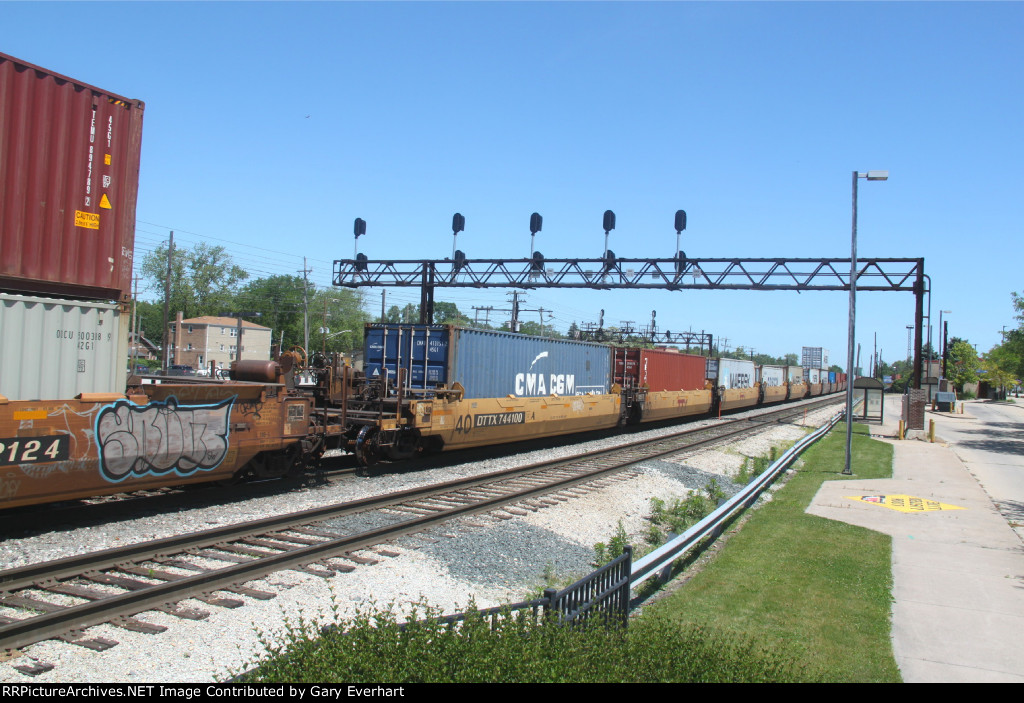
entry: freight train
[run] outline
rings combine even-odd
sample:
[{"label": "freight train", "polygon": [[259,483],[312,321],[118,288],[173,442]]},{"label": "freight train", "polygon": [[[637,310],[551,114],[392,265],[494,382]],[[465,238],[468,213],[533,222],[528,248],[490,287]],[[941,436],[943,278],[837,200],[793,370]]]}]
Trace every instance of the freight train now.
[{"label": "freight train", "polygon": [[367,466],[382,458],[407,459],[421,453],[492,445],[736,409],[844,390],[846,377],[819,370],[769,366],[655,350],[537,338],[492,331],[428,325],[370,325],[366,331],[362,370],[339,358],[288,351],[274,361],[237,361],[228,379],[163,376],[143,380],[127,374],[130,291],[144,104],[0,53],[0,229],[0,509],[177,485],[302,474],[316,469],[327,448],[348,450]]},{"label": "freight train", "polygon": [[704,357],[675,351],[598,344],[444,325],[371,324],[366,327],[362,370],[357,372],[339,359],[314,358],[312,365],[316,383],[312,388],[314,424],[325,431],[323,445],[351,450],[365,466],[382,459],[407,459],[421,452],[456,450],[581,432],[610,430],[635,424],[687,418],[845,391],[846,374],[791,366],[760,366],[749,360]]}]

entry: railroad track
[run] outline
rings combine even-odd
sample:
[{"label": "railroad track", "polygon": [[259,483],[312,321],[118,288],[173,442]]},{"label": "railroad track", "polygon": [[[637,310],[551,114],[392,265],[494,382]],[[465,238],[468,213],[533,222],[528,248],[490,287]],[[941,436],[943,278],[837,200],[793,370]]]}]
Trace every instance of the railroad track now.
[{"label": "railroad track", "polygon": [[[85,636],[85,628],[107,622],[129,630],[155,632],[165,629],[132,617],[147,610],[160,610],[185,619],[201,619],[209,613],[178,605],[183,599],[193,598],[214,607],[238,608],[245,602],[222,593],[267,599],[275,594],[247,587],[246,583],[279,570],[295,569],[326,578],[371,561],[355,552],[375,547],[380,555],[391,556],[381,545],[454,519],[484,512],[504,517],[568,500],[583,487],[608,485],[600,482],[635,475],[628,470],[641,462],[722,441],[835,402],[830,400],[775,410],[750,418],[738,419],[626,445],[346,503],[31,565],[0,572],[0,604],[18,615],[0,615],[0,649],[13,649],[55,638],[100,651],[116,645],[113,640]],[[347,534],[330,523],[375,510],[387,525]],[[51,666],[37,663],[15,667],[27,674],[40,674]]]}]

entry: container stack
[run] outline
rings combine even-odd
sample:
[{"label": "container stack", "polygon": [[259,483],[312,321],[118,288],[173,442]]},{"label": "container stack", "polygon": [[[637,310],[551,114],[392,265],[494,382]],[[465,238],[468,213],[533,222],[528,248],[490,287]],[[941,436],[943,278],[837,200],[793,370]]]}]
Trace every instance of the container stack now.
[{"label": "container stack", "polygon": [[130,299],[144,104],[0,53],[0,172],[4,173],[0,188],[0,393],[10,400],[71,398],[81,393],[124,392],[126,382],[129,317],[122,308]]}]

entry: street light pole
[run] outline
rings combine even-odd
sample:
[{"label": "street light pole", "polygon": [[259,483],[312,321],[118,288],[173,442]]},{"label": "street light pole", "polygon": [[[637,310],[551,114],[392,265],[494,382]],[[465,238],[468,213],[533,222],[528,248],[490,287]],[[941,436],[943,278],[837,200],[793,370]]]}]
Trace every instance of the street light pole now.
[{"label": "street light pole", "polygon": [[852,171],[852,225],[851,248],[851,267],[849,305],[847,378],[846,405],[846,439],[844,475],[852,475],[851,461],[852,433],[853,387],[855,378],[854,371],[854,351],[855,329],[857,261],[857,213],[858,179],[863,178],[870,180],[887,180],[889,171],[870,171],[863,173]]},{"label": "street light pole", "polygon": [[939,340],[940,344],[940,352],[939,357],[942,361],[941,369],[941,377],[946,379],[946,340],[942,318],[944,314],[950,314],[953,312],[949,310],[940,310]]}]

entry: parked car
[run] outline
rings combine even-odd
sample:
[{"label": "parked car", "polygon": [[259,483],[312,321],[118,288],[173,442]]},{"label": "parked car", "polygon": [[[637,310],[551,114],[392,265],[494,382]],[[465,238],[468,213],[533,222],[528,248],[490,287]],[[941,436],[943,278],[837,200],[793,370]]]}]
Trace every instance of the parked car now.
[{"label": "parked car", "polygon": [[195,371],[193,367],[189,365],[169,365],[166,375],[173,376],[195,376]]}]

